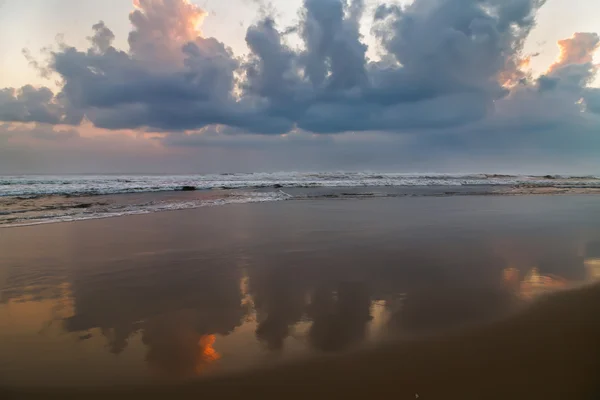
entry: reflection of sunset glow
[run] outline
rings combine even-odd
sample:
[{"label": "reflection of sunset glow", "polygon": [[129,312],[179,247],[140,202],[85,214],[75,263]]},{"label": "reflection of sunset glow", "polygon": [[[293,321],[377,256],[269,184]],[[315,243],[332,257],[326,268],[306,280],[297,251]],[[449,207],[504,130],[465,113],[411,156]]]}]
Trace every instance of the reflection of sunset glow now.
[{"label": "reflection of sunset glow", "polygon": [[600,258],[589,258],[585,260],[585,266],[588,272],[588,275],[590,279],[595,280],[600,280]]},{"label": "reflection of sunset glow", "polygon": [[216,339],[216,334],[201,334],[195,326],[195,319],[192,313],[183,311],[178,313],[146,321],[144,325],[143,336],[143,342],[148,348],[146,359],[152,371],[161,377],[169,379],[187,379],[196,377],[207,372],[212,364],[218,361],[221,357],[214,347]]},{"label": "reflection of sunset glow", "polygon": [[198,343],[200,348],[198,354],[196,366],[196,373],[199,375],[203,373],[207,365],[216,361],[221,358],[220,354],[215,350],[213,346],[216,340],[216,335],[206,335],[201,337]]},{"label": "reflection of sunset glow", "polygon": [[249,277],[245,271],[242,273],[244,274],[240,280],[241,305],[244,309],[250,311],[247,315],[247,321],[255,319],[256,315],[249,310],[255,310],[255,306],[253,298],[250,292],[250,282]]},{"label": "reflection of sunset glow", "polygon": [[559,277],[550,275],[549,276],[541,275],[538,269],[534,268],[525,278],[521,285],[521,295],[527,298],[531,298],[553,291],[565,288],[567,286],[567,282],[563,279]]},{"label": "reflection of sunset glow", "polygon": [[538,296],[554,291],[566,288],[568,284],[566,280],[560,277],[552,275],[542,275],[538,268],[532,268],[520,282],[519,279],[519,270],[515,268],[506,268],[503,273],[504,281],[509,287],[516,289],[520,297],[527,299],[532,299]]},{"label": "reflection of sunset glow", "polygon": [[514,287],[514,285],[519,285],[519,270],[516,268],[505,268],[503,272],[503,278],[504,282],[512,287]]},{"label": "reflection of sunset glow", "polygon": [[[4,311],[7,318],[0,320],[0,332],[5,333],[14,332],[20,335],[24,335],[43,332],[47,329],[52,326],[53,322],[60,321],[74,315],[74,302],[70,283],[65,282],[55,285],[47,285],[49,286],[35,285],[25,286],[19,289],[20,293],[15,296],[8,290],[1,294],[5,297],[0,297],[0,301],[5,301],[5,303],[0,302],[0,311]],[[44,327],[40,332],[40,326]]]}]

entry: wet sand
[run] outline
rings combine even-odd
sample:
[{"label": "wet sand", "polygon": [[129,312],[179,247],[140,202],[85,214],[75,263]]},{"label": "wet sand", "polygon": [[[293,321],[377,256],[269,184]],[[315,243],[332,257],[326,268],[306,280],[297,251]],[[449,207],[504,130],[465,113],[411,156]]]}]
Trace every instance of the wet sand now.
[{"label": "wet sand", "polygon": [[[195,396],[298,398],[350,397],[441,398],[594,398],[599,367],[600,290],[596,286],[570,291],[600,279],[600,204],[595,196],[470,196],[466,197],[390,198],[292,201],[264,204],[251,204],[0,230],[0,386],[13,389],[6,395],[70,398],[92,397],[166,397],[168,393]],[[565,292],[543,301],[548,292]]]},{"label": "wet sand", "polygon": [[185,385],[76,390],[57,389],[6,391],[7,398],[59,398],[64,399],[101,398],[241,398],[296,399],[315,398],[478,399],[597,399],[600,394],[600,383],[598,376],[600,369],[600,287],[596,285],[555,295],[538,302],[526,311],[507,320],[469,331],[445,336],[406,342],[390,343],[377,348],[334,357],[330,357]]}]

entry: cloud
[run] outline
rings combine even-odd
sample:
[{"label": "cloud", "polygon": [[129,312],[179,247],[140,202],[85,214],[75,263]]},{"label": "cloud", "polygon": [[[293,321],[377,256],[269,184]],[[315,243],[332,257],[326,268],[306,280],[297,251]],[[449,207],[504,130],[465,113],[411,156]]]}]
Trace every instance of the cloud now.
[{"label": "cloud", "polygon": [[104,22],[100,20],[100,22],[92,26],[93,32],[94,30],[94,35],[88,38],[93,45],[95,50],[99,53],[105,53],[111,46],[115,38],[115,36],[111,30],[105,26]]},{"label": "cloud", "polygon": [[560,55],[558,61],[553,64],[548,70],[548,74],[551,75],[555,73],[562,68],[574,64],[587,64],[592,63],[594,53],[600,45],[600,37],[595,33],[575,33],[572,38],[561,40],[557,43],[560,49]]},{"label": "cloud", "polygon": [[63,109],[56,100],[51,90],[45,87],[39,88],[34,88],[31,84],[18,89],[9,88],[5,89],[0,89],[0,121],[19,122],[39,122],[44,123],[57,124],[61,122]]},{"label": "cloud", "polygon": [[134,27],[129,37],[130,51],[124,52],[116,49],[110,45],[113,35],[102,23],[96,25],[91,48],[84,52],[71,47],[54,53],[53,68],[62,77],[64,85],[58,97],[64,98],[70,106],[69,112],[78,117],[85,115],[95,126],[111,129],[136,128],[146,126],[156,130],[194,128],[217,122],[226,123],[238,113],[233,108],[231,94],[234,83],[234,72],[238,65],[228,48],[213,38],[201,38],[195,27],[205,13],[192,5],[181,1],[139,0],[137,9],[129,16]]},{"label": "cloud", "polygon": [[337,0],[305,0],[304,20],[301,27],[301,34],[306,47],[303,57],[304,70],[313,88],[326,88],[332,91],[338,91],[347,90],[363,86],[367,83],[366,68],[366,56],[367,46],[360,41],[359,23],[364,7],[363,0],[354,0],[349,5]]},{"label": "cloud", "polygon": [[129,52],[112,48],[113,33],[101,22],[93,26],[94,34],[90,37],[91,47],[85,52],[66,46],[52,54],[51,68],[62,78],[64,85],[55,98],[65,105],[59,121],[78,124],[84,116],[97,126],[110,129],[147,128],[160,131],[194,129],[219,124],[258,133],[287,133],[295,127],[319,133],[336,133],[348,131],[420,129],[462,125],[483,118],[491,112],[492,102],[506,94],[497,79],[508,68],[517,68],[524,40],[534,24],[534,15],[541,2],[537,0],[486,1],[466,0],[418,0],[405,8],[381,6],[376,10],[374,34],[388,54],[389,63],[367,61],[367,49],[359,30],[364,11],[364,0],[305,0],[297,30],[304,44],[304,49],[292,50],[270,16],[249,27],[246,39],[251,52],[247,61],[241,63],[224,44],[213,38],[202,38],[198,27],[206,13],[188,1],[138,0],[130,18],[133,28],[129,36]]},{"label": "cloud", "polygon": [[595,113],[600,114],[600,89],[589,89],[585,91],[584,96],[585,103],[588,111]]},{"label": "cloud", "polygon": [[[537,82],[539,89],[545,97],[548,93],[563,100],[559,112],[568,109],[574,110],[572,117],[577,116],[578,122],[589,122],[589,115],[583,114],[600,114],[599,89],[589,87],[590,83],[594,80],[598,72],[598,65],[593,63],[594,54],[600,47],[600,36],[595,33],[575,33],[573,37],[558,41],[560,52],[559,58]],[[555,106],[553,114],[558,110]],[[600,121],[594,120],[594,124]]]},{"label": "cloud", "polygon": [[181,66],[185,58],[181,51],[184,46],[195,41],[201,36],[200,27],[203,20],[206,15],[205,11],[185,0],[134,0],[135,10],[129,16],[130,22],[134,28],[129,35],[128,41],[131,54],[135,59],[152,63],[152,68],[177,65]]},{"label": "cloud", "polygon": [[[339,134],[345,139],[325,142],[333,158],[336,145],[350,152],[346,139],[354,132],[361,133],[363,148],[381,152],[379,137],[397,135],[395,150],[405,155],[413,150],[450,152],[471,149],[505,149],[542,144],[557,153],[569,142],[574,149],[597,144],[593,131],[599,126],[600,92],[590,86],[598,71],[592,60],[600,42],[596,33],[579,33],[558,43],[562,54],[543,76],[535,77],[526,69],[531,55],[523,53],[524,44],[535,24],[535,17],[545,0],[416,0],[405,6],[381,3],[368,15],[363,0],[304,0],[298,24],[290,28],[279,27],[273,12],[262,11],[260,19],[249,27],[245,37],[250,53],[246,56],[237,56],[220,40],[203,37],[199,27],[207,12],[185,0],[137,0],[130,18],[132,26],[126,51],[113,47],[114,34],[102,21],[93,26],[89,49],[82,50],[63,45],[51,53],[50,64],[36,68],[59,75],[62,84],[57,94],[46,88],[3,89],[0,93],[0,121],[79,126],[84,121],[107,130],[136,129],[165,134],[157,143],[167,147],[257,147],[264,143],[275,146],[317,146],[318,140],[304,140],[312,134]],[[370,17],[373,36],[382,52],[381,59],[371,61],[361,25]],[[287,39],[291,31],[300,38],[300,47],[293,47]],[[256,134],[274,136],[264,140],[255,138]]]},{"label": "cloud", "polygon": [[268,107],[268,114],[290,119],[301,129],[319,133],[335,133],[351,131],[430,129],[460,126],[482,119],[492,111],[494,101],[506,95],[507,91],[499,84],[499,77],[509,69],[516,70],[522,63],[521,54],[524,41],[534,24],[534,13],[544,3],[530,0],[516,0],[512,2],[459,0],[419,0],[406,7],[380,5],[375,12],[373,33],[387,52],[387,62],[369,62],[366,58],[367,47],[362,43],[359,28],[363,5],[360,0],[349,3],[338,0],[314,1],[306,0],[299,30],[305,46],[304,51],[294,52],[282,44],[282,34],[276,30],[274,21],[266,20],[250,28],[247,40],[254,61],[248,70],[249,84],[245,95],[259,97]]}]

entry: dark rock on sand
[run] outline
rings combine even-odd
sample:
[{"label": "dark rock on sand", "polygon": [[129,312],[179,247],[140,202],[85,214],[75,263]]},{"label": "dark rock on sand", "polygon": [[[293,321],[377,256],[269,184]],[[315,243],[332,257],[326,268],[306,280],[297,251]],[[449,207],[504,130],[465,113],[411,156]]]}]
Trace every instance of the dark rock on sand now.
[{"label": "dark rock on sand", "polygon": [[72,208],[81,209],[85,209],[90,208],[94,205],[90,203],[81,203],[83,204],[78,204],[73,206]]}]

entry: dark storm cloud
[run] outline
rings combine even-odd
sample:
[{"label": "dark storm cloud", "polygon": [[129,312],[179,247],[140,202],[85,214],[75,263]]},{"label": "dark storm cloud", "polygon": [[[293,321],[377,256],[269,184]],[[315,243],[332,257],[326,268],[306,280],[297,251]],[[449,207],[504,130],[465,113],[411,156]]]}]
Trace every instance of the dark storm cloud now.
[{"label": "dark storm cloud", "polygon": [[71,105],[76,114],[84,114],[97,126],[112,129],[148,126],[159,129],[185,129],[216,122],[227,123],[228,111],[231,107],[229,95],[233,86],[233,73],[237,65],[226,48],[216,40],[199,38],[196,43],[188,43],[181,49],[184,56],[182,70],[170,71],[149,68],[147,64],[111,47],[102,52],[97,44],[85,53],[70,47],[55,55],[54,62],[55,71],[62,76],[65,83],[61,93]]},{"label": "dark storm cloud", "polygon": [[600,114],[600,89],[589,89],[585,91],[584,97],[586,105],[588,111]]},{"label": "dark storm cloud", "polygon": [[249,79],[246,95],[260,97],[268,106],[268,113],[292,119],[299,128],[317,133],[333,133],[349,131],[391,131],[450,128],[480,120],[492,112],[494,102],[509,93],[499,83],[502,74],[515,76],[525,39],[534,25],[534,14],[543,2],[527,0],[516,0],[511,2],[458,0],[434,1],[420,0],[407,7],[381,5],[375,10],[373,32],[387,53],[386,62],[367,62],[366,47],[362,42],[358,27],[364,4],[359,1],[350,4],[336,0],[307,1],[299,30],[306,49],[295,53],[282,44],[282,37],[271,20],[264,21],[250,28],[247,41],[253,53],[247,75]]},{"label": "dark storm cloud", "polygon": [[[490,111],[493,101],[507,93],[498,83],[498,76],[509,65],[515,65],[524,39],[533,25],[533,13],[539,4],[529,0],[507,4],[491,2],[484,7],[481,2],[448,0],[443,2],[421,0],[405,8],[381,6],[376,10],[374,33],[388,53],[391,62],[366,62],[366,46],[360,41],[359,22],[363,7],[362,2],[345,3],[338,0],[316,1],[307,0],[300,30],[305,46],[305,51],[294,53],[281,44],[281,37],[271,21],[251,27],[248,43],[257,60],[249,71],[250,83],[247,95],[259,95],[269,106],[269,114],[292,118],[299,128],[320,133],[331,133],[355,130],[396,130],[452,127],[481,119]],[[272,76],[272,88],[255,83],[267,81]],[[268,50],[257,46],[269,43]]]},{"label": "dark storm cloud", "polygon": [[[422,150],[505,149],[519,145],[549,147],[570,143],[572,149],[597,144],[592,133],[599,124],[600,94],[589,86],[598,71],[592,60],[600,42],[597,34],[580,33],[559,42],[562,57],[543,75],[534,79],[523,68],[529,58],[523,52],[524,42],[535,25],[535,15],[545,0],[416,0],[408,6],[381,4],[366,16],[364,0],[304,0],[298,25],[283,29],[265,8],[259,21],[248,28],[245,40],[251,53],[242,59],[215,38],[203,38],[196,28],[206,13],[187,1],[139,0],[130,18],[132,25],[128,52],[113,48],[114,33],[102,22],[94,25],[87,51],[63,45],[51,54],[50,69],[63,80],[59,94],[44,88],[3,89],[0,93],[0,121],[79,125],[84,120],[105,129],[139,129],[170,133],[161,142],[168,146],[234,146],[238,143],[260,148],[260,139],[240,139],[242,133],[275,134],[303,131],[302,140],[284,139],[291,149],[299,143],[320,147],[320,141],[304,139],[311,133],[338,133],[364,131],[363,142],[377,141],[373,132],[399,134],[413,137],[409,144],[395,143],[407,155],[414,149]],[[360,25],[367,18],[372,18],[372,33],[382,53],[380,61],[369,60]],[[291,47],[286,37],[293,31],[303,44],[299,49]],[[362,147],[379,152],[385,144]],[[348,146],[341,141],[327,147]]]},{"label": "dark storm cloud", "polygon": [[[460,125],[483,117],[489,110],[492,101],[504,93],[497,81],[497,75],[518,56],[524,38],[533,25],[533,15],[540,3],[534,0],[513,0],[509,2],[464,0],[419,0],[405,8],[377,9],[374,33],[395,62],[389,65],[368,62],[359,26],[365,8],[362,0],[305,0],[298,31],[304,43],[304,49],[296,51],[285,45],[274,21],[268,18],[248,28],[247,41],[252,53],[243,67],[227,47],[215,39],[199,37],[194,28],[204,15],[201,10],[183,1],[144,0],[129,17],[134,28],[129,37],[130,52],[120,51],[111,46],[114,35],[101,21],[94,26],[88,51],[67,47],[53,53],[52,69],[63,79],[64,86],[56,98],[67,105],[59,119],[31,113],[27,120],[56,123],[60,121],[78,124],[84,115],[97,126],[111,129],[147,127],[159,130],[177,130],[199,128],[213,124],[222,124],[260,133],[285,133],[296,125],[305,130],[328,133],[356,130],[392,130]],[[241,83],[241,96],[235,96],[236,73],[245,73],[247,80]],[[2,118],[9,121],[25,119],[12,113]],[[48,94],[45,103],[56,100]]]},{"label": "dark storm cloud", "polygon": [[60,105],[55,102],[54,96],[51,90],[45,87],[39,88],[28,85],[18,89],[0,89],[0,121],[21,122],[36,122],[54,124],[61,123],[63,110]]},{"label": "dark storm cloud", "polygon": [[103,53],[107,51],[111,46],[115,38],[115,36],[111,30],[107,28],[103,21],[100,22],[92,26],[94,33],[95,34],[87,39],[95,46],[96,51]]},{"label": "dark storm cloud", "polygon": [[367,47],[360,41],[359,24],[364,6],[362,0],[353,0],[349,7],[345,7],[344,2],[333,0],[305,0],[304,20],[301,26],[301,34],[306,47],[305,53],[301,54],[305,73],[313,88],[326,88],[333,92],[348,90],[366,85],[366,55]]},{"label": "dark storm cloud", "polygon": [[[597,75],[599,65],[593,64],[593,55],[600,46],[600,36],[595,33],[575,33],[572,37],[558,42],[561,52],[559,60],[550,67],[546,74],[537,79],[538,89],[543,92],[542,96],[552,96],[561,98],[564,102],[563,109],[570,108],[576,112],[572,115],[577,116],[576,111],[580,113],[584,111],[594,114],[600,113],[600,98],[597,88],[587,87]],[[574,107],[575,102],[584,106],[582,107]],[[581,120],[581,114],[577,119]]]}]

